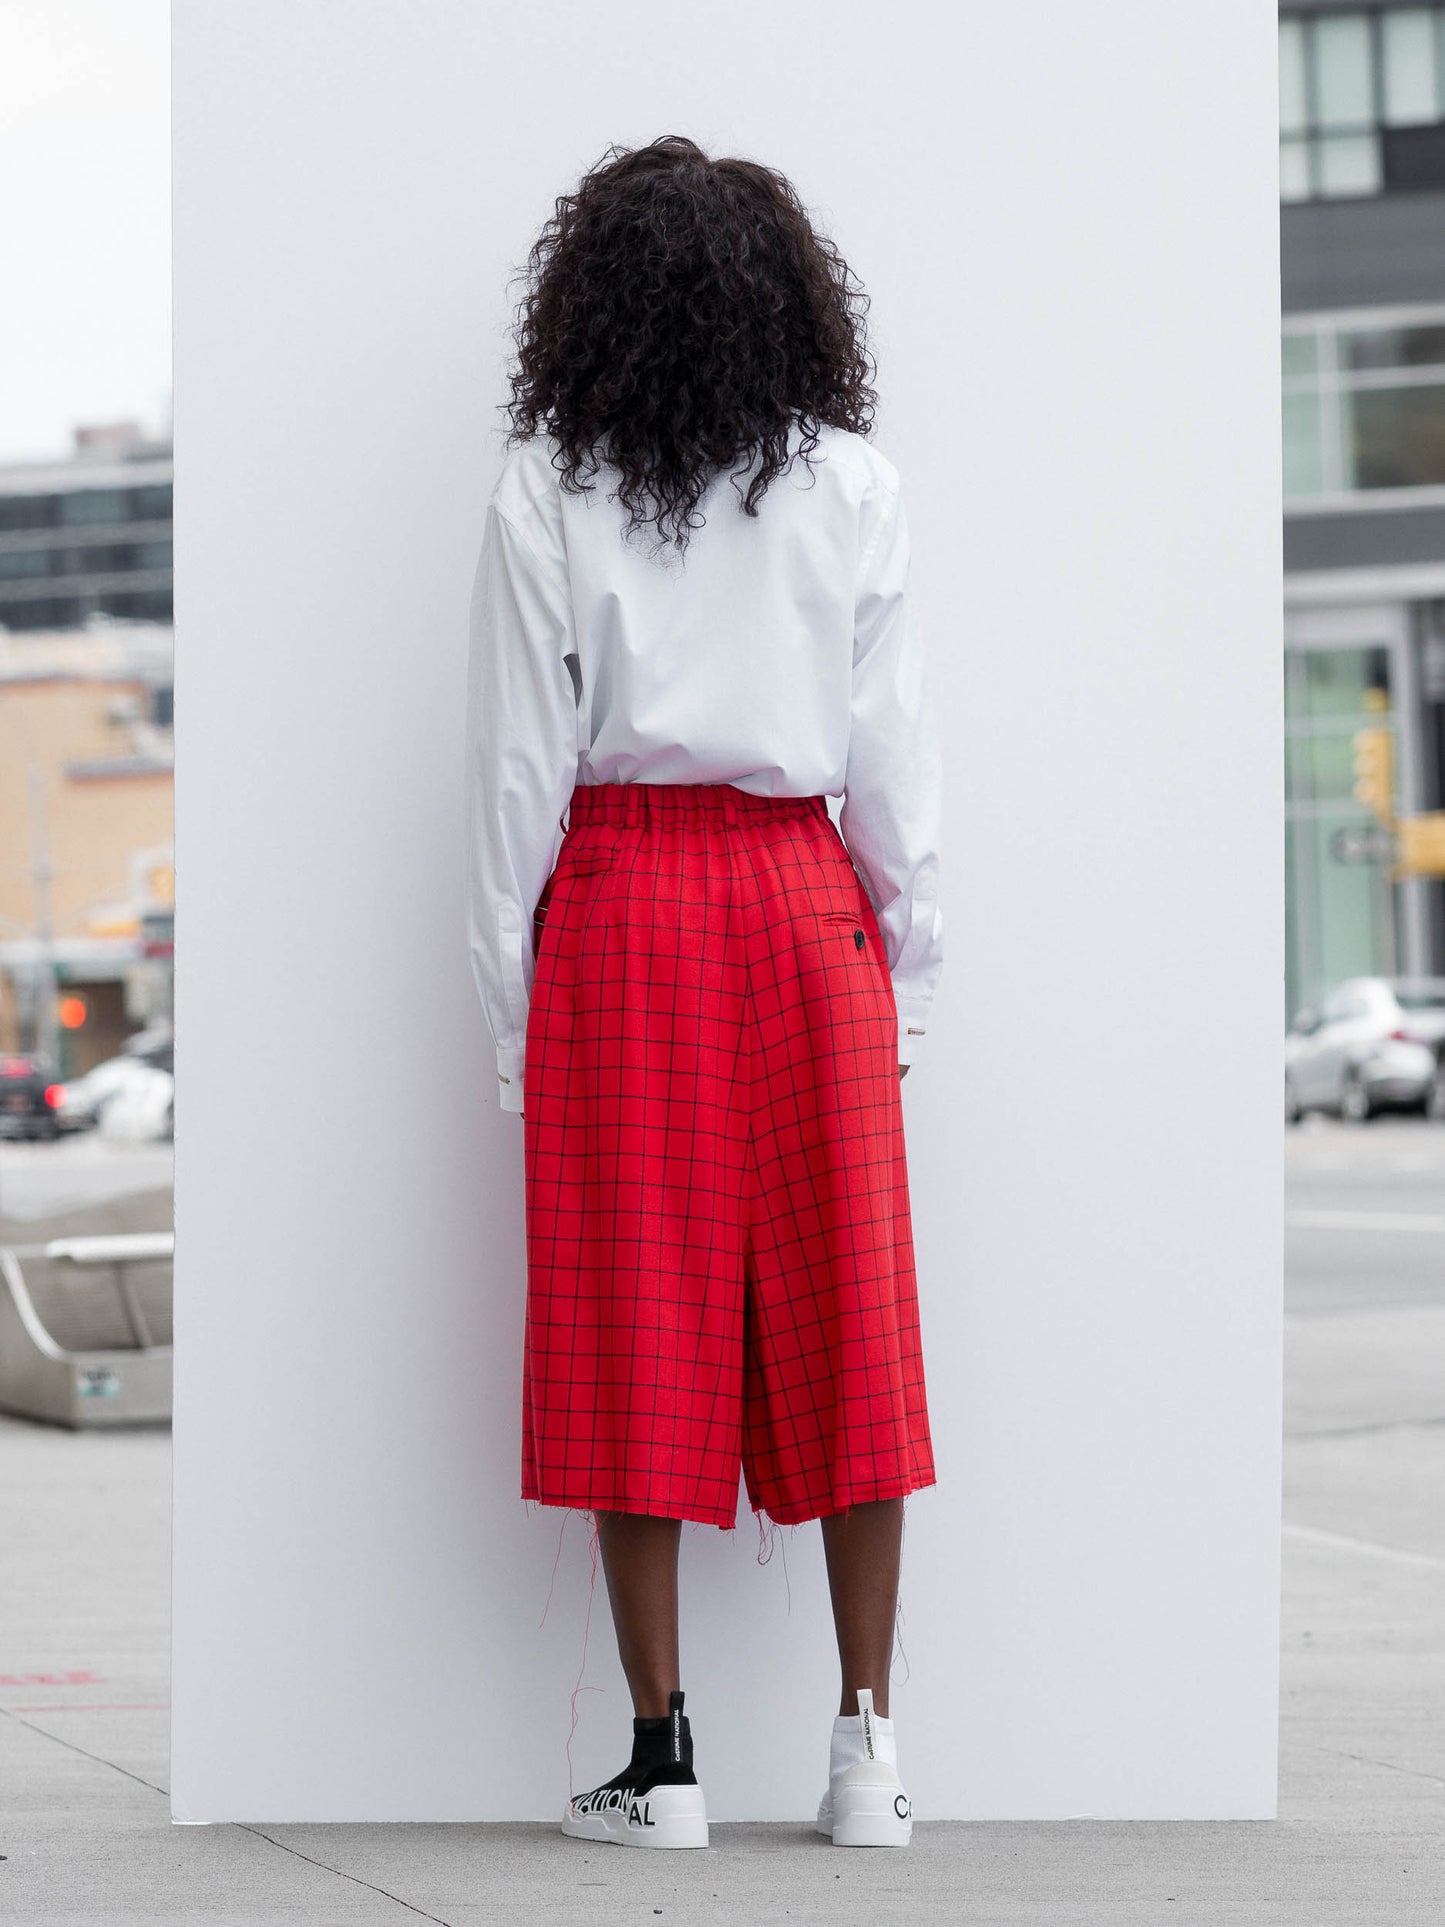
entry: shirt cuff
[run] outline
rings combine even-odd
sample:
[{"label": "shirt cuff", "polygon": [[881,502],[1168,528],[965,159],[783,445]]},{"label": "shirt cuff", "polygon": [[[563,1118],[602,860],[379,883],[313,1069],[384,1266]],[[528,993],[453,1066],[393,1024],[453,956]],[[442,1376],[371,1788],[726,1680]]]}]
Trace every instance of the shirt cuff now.
[{"label": "shirt cuff", "polygon": [[923,1043],[929,1016],[929,1010],[916,1008],[910,1010],[900,1005],[898,1009],[898,1041],[897,1060],[900,1065],[910,1065],[914,1063],[919,1048]]},{"label": "shirt cuff", "polygon": [[497,1054],[498,1088],[500,1096],[500,1106],[503,1111],[523,1113],[523,1085],[524,1051],[520,1049],[499,1050]]}]

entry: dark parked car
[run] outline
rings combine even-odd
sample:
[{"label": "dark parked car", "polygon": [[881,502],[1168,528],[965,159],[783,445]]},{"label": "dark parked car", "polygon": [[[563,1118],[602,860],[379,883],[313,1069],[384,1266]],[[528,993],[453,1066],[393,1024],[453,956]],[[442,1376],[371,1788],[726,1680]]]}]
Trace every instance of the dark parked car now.
[{"label": "dark parked car", "polygon": [[60,1089],[53,1065],[47,1057],[33,1053],[0,1054],[0,1137],[54,1139],[59,1133],[56,1111]]}]

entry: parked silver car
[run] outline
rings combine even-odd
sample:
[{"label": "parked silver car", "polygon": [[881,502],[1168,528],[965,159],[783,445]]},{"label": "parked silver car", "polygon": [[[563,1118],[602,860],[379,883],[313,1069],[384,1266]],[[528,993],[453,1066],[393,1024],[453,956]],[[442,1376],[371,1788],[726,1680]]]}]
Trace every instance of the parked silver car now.
[{"label": "parked silver car", "polygon": [[1445,978],[1399,978],[1359,977],[1340,984],[1316,1010],[1301,1010],[1290,1027],[1285,1046],[1285,1111],[1290,1122],[1310,1110],[1327,1110],[1354,1121],[1364,1121],[1384,1109],[1411,1110],[1426,1114],[1438,1108],[1445,1057]]}]

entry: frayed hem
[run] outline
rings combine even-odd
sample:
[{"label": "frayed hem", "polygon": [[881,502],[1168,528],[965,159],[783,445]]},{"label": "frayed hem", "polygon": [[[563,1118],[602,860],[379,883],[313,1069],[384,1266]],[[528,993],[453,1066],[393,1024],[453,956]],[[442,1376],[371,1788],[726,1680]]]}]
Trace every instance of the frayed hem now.
[{"label": "frayed hem", "polygon": [[775,1525],[797,1526],[836,1517],[845,1517],[858,1506],[898,1499],[906,1500],[918,1492],[930,1489],[937,1483],[935,1477],[924,1480],[895,1482],[889,1487],[860,1496],[851,1497],[840,1504],[829,1501],[806,1502],[801,1506],[779,1508],[762,1499],[751,1501],[753,1511]]},{"label": "frayed hem", "polygon": [[720,1515],[685,1509],[678,1510],[660,1506],[593,1502],[576,1499],[549,1499],[522,1493],[523,1504],[529,1508],[560,1509],[577,1512],[595,1522],[599,1513],[615,1513],[627,1516],[652,1517],[672,1520],[686,1524],[714,1526],[723,1531],[736,1531],[738,1523],[737,1508],[729,1515]]}]

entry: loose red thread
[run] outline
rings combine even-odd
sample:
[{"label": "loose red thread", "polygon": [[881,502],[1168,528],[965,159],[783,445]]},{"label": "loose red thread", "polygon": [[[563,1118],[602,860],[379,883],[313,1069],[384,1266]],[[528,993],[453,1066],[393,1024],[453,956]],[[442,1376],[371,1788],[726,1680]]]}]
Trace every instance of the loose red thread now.
[{"label": "loose red thread", "polygon": [[[904,1618],[901,1587],[895,1607],[895,1649],[905,1665],[904,1684],[911,1676],[911,1666],[903,1644],[902,1629]],[[906,1543],[908,1505],[906,1496],[903,1507],[900,1535],[900,1559],[903,1569],[908,1570],[903,1555]],[[890,1666],[889,1670],[890,1684],[894,1683],[892,1673],[893,1657],[890,1653]]]},{"label": "loose red thread", "polygon": [[[575,1793],[571,1747],[578,1723],[577,1698],[582,1690],[601,1692],[602,1687],[583,1687],[592,1606],[595,1592],[599,1550],[598,1530],[595,1515],[586,1509],[580,1509],[580,1514],[591,1521],[589,1542],[590,1562],[589,1600],[584,1625],[581,1660],[576,1685],[571,1696],[571,1724],[566,1747],[569,1805]],[[539,1625],[545,1625],[553,1593],[567,1526],[573,1514],[572,1509],[564,1509],[559,1526],[557,1546],[549,1582],[546,1601]]]},{"label": "loose red thread", "polygon": [[568,1769],[569,1807],[574,1794],[573,1764],[571,1752],[572,1740],[578,1724],[577,1698],[583,1690],[601,1692],[602,1688],[593,1686],[583,1687],[591,1615],[595,1592],[600,1546],[598,1527],[595,1512],[585,1509],[583,1514],[590,1522],[589,1544],[590,1566],[589,1597],[584,1624],[581,1661],[575,1687],[571,1697],[571,1721],[566,1750]]},{"label": "loose red thread", "polygon": [[544,1625],[550,1605],[558,1565],[561,1555],[563,1537],[568,1519],[570,1515],[564,1512],[559,1526],[558,1543],[542,1617],[538,1626]]},{"label": "loose red thread", "polygon": [[754,1514],[759,1530],[759,1548],[756,1562],[763,1567],[770,1562],[776,1533],[776,1525],[760,1510]]},{"label": "loose red thread", "polygon": [[[781,1549],[782,1564],[787,1602],[787,1613],[791,1617],[791,1588],[787,1560],[787,1541],[779,1538],[779,1525],[760,1508],[755,1514],[759,1525],[760,1541],[757,1563],[763,1567],[770,1562],[775,1545]],[[789,1531],[795,1531],[797,1527],[790,1527]]]}]

